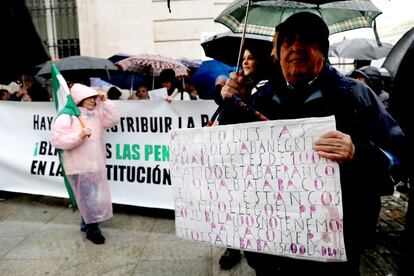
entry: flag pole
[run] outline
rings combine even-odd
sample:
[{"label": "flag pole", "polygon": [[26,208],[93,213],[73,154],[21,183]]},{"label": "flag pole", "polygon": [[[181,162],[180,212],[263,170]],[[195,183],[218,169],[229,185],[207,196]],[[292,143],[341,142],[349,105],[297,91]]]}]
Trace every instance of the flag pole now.
[{"label": "flag pole", "polygon": [[[56,111],[58,116],[61,114],[65,114],[77,117],[81,123],[82,127],[86,127],[85,120],[79,115],[81,114],[78,108],[72,98],[67,84],[65,80],[55,65],[51,63],[52,80],[53,92],[53,97],[55,104]],[[59,159],[62,170],[62,174],[64,181],[65,186],[67,190],[71,204],[72,210],[75,211],[77,210],[77,202],[69,180],[66,175],[62,160],[62,156],[63,150],[58,148]]]}]

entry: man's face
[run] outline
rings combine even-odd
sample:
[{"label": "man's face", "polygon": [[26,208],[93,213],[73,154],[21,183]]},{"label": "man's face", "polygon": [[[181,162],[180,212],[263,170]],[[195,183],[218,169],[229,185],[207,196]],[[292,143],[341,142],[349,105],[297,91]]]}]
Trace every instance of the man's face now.
[{"label": "man's face", "polygon": [[283,40],[280,50],[280,63],[283,74],[286,80],[293,85],[304,84],[314,79],[319,74],[323,67],[324,61],[324,57],[320,49],[319,45],[312,41],[311,37],[309,39],[298,34],[289,36]]}]

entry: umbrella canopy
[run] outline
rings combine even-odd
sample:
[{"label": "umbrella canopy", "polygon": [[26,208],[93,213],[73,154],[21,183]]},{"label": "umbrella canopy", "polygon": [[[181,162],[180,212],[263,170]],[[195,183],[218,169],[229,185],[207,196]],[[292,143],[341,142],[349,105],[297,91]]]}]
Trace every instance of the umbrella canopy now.
[{"label": "umbrella canopy", "polygon": [[[371,27],[373,21],[381,12],[370,0],[329,1],[332,3],[320,4],[314,4],[317,2],[323,3],[328,1],[302,1],[275,0],[256,0],[251,2],[246,29],[246,33],[273,36],[275,27],[292,15],[292,14],[305,11],[314,13],[320,16],[328,26],[330,34],[365,27]],[[243,32],[247,6],[249,0],[237,0],[232,3],[217,16],[214,21],[218,22],[228,27],[234,32],[239,33]]]},{"label": "umbrella canopy", "polygon": [[408,49],[413,48],[414,46],[414,27],[408,31],[399,39],[390,52],[384,62],[382,66],[382,67],[387,69],[393,79],[395,77],[402,61],[405,57]]},{"label": "umbrella canopy", "polygon": [[297,2],[301,2],[313,4],[317,4],[318,5],[327,3],[332,2],[347,1],[349,0],[296,0]]},{"label": "umbrella canopy", "polygon": [[182,63],[184,65],[191,69],[195,69],[199,68],[202,62],[201,60],[195,59],[190,59],[183,57],[177,60]]},{"label": "umbrella canopy", "polygon": [[136,72],[144,75],[153,76],[159,76],[161,72],[166,69],[173,69],[177,77],[187,76],[190,69],[178,61],[174,59],[160,55],[141,54],[139,55],[133,56],[122,60],[116,63],[122,70]]},{"label": "umbrella canopy", "polygon": [[[390,72],[393,76],[392,88],[390,92],[390,112],[402,128],[406,136],[409,146],[404,148],[410,151],[407,156],[413,152],[412,143],[414,135],[414,126],[412,120],[412,114],[414,98],[414,80],[413,76],[414,56],[414,42],[413,38],[414,28],[412,28],[400,39],[394,47],[401,54],[401,58],[398,54],[393,55],[394,48],[386,59],[390,62],[383,65],[392,66]],[[396,72],[392,71],[396,66]]]},{"label": "umbrella canopy", "polygon": [[236,71],[236,68],[227,65],[223,63],[216,60],[207,60],[202,62],[200,66],[190,79],[191,82],[196,88],[201,99],[212,99],[213,95],[213,91],[217,77],[222,75],[228,78],[231,71]]},{"label": "umbrella canopy", "polygon": [[[87,74],[91,76],[95,74],[104,74],[111,70],[119,70],[110,60],[106,59],[93,57],[83,56],[71,56],[59,60],[54,63],[58,68],[62,74],[69,72],[80,74]],[[50,63],[45,63],[37,74],[37,75],[44,76],[50,76],[51,71],[51,67]]]},{"label": "umbrella canopy", "polygon": [[[237,53],[239,50],[242,34],[229,31],[228,32],[220,33],[215,35],[208,38],[200,44],[203,48],[206,55],[207,56],[222,62],[231,66],[236,66],[237,62]],[[261,51],[269,53],[269,57],[272,47],[272,37],[267,36],[250,34],[246,34],[245,40],[249,45],[253,45]]]},{"label": "umbrella canopy", "polygon": [[389,43],[383,43],[382,42],[380,46],[375,39],[359,38],[353,39],[348,39],[335,43],[330,46],[329,52],[329,56],[334,57],[339,57],[356,59],[361,60],[375,60],[386,57],[391,50],[393,45]]}]

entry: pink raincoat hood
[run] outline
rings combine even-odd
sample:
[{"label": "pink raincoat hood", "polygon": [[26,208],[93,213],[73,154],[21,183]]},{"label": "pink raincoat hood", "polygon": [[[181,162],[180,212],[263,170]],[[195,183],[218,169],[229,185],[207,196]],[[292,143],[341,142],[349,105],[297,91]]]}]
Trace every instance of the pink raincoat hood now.
[{"label": "pink raincoat hood", "polygon": [[77,105],[83,100],[89,97],[98,95],[98,92],[91,88],[87,86],[77,83],[76,83],[70,88],[71,95],[76,105]]}]

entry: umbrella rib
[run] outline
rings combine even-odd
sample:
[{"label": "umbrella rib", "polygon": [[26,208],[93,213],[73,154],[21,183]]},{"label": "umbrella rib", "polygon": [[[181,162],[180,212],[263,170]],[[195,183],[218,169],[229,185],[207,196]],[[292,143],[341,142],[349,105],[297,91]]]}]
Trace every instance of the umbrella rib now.
[{"label": "umbrella rib", "polygon": [[248,0],[246,12],[245,19],[245,21],[242,36],[239,49],[237,64],[237,71],[239,70],[241,57],[242,51],[242,49],[244,45],[246,30],[248,22],[249,11],[251,2],[251,0]]}]

